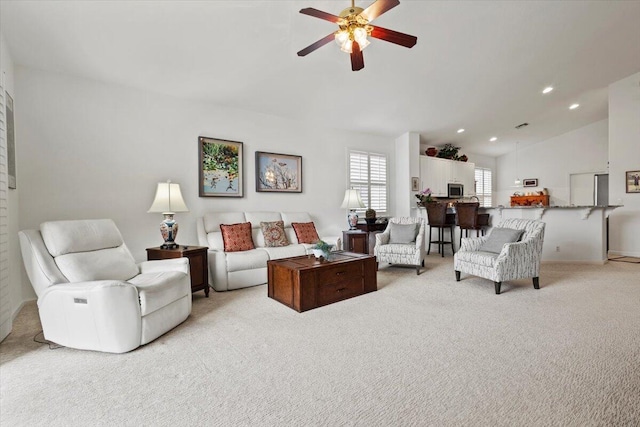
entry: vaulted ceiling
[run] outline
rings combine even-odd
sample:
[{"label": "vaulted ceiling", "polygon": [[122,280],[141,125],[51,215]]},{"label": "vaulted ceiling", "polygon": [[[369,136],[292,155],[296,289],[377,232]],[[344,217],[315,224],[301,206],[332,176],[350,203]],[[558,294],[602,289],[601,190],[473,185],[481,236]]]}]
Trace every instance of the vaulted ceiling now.
[{"label": "vaulted ceiling", "polygon": [[[295,52],[338,29],[334,24],[297,13],[301,8],[312,7],[335,14],[350,5],[350,1],[219,1],[0,1],[0,27],[16,64],[104,81],[185,98],[281,116],[322,126],[395,137],[407,131],[420,132],[422,142],[435,146],[448,142],[463,146],[466,152],[496,156],[514,149],[516,140],[527,146],[607,117],[607,85],[640,70],[640,2],[514,1],[401,1],[400,5],[380,17],[373,24],[418,36],[418,43],[412,50],[374,39],[364,51],[365,69],[353,73],[348,56],[333,42],[301,59]],[[543,96],[541,92],[549,84],[555,91]],[[515,130],[516,124],[529,122],[527,129]],[[372,2],[356,1],[356,5],[365,8]],[[575,110],[567,109],[573,102],[581,105]]]}]

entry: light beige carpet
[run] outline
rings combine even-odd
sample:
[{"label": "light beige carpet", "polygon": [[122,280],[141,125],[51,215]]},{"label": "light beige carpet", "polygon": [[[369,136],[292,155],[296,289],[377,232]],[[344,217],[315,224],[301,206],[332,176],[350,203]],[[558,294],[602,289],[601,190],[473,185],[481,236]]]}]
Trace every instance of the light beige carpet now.
[{"label": "light beige carpet", "polygon": [[300,314],[266,297],[266,286],[224,293],[195,294],[192,316],[183,324],[152,343],[127,354],[115,355],[61,348],[53,350],[32,340],[40,329],[35,303],[26,306],[16,320],[13,333],[0,345],[0,423],[4,426],[182,425],[257,426],[638,426],[640,415],[640,265],[614,262],[603,265],[543,264],[540,290],[534,290],[529,279],[503,284],[503,294],[495,295],[491,281],[465,276],[458,284],[454,279],[451,257],[430,256],[426,272],[417,277],[413,268],[382,268],[378,274],[379,291]]}]

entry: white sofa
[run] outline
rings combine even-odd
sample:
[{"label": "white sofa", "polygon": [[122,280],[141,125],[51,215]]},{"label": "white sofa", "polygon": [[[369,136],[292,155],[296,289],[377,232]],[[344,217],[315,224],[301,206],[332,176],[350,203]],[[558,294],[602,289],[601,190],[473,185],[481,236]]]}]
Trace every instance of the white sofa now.
[{"label": "white sofa", "polygon": [[192,308],[189,266],[188,258],[144,262],[136,264],[114,222],[108,219],[57,221],[42,223],[39,230],[24,230],[19,232],[22,255],[27,274],[38,297],[37,304],[45,338],[66,347],[115,353],[125,353],[150,342],[186,320]]},{"label": "white sofa", "polygon": [[[208,247],[209,277],[209,283],[215,291],[224,291],[248,287],[267,283],[267,261],[288,257],[300,256],[312,253],[313,244],[300,244],[290,223],[303,223],[314,222],[307,212],[210,212],[197,220],[197,232],[199,244]],[[225,252],[222,235],[220,228],[220,224],[236,224],[250,222],[252,227],[252,237],[255,249],[237,252]],[[281,247],[265,247],[260,222],[284,221],[285,232],[291,245]],[[335,249],[341,249],[341,239],[337,237],[327,237],[319,236],[321,240],[333,245]]]}]

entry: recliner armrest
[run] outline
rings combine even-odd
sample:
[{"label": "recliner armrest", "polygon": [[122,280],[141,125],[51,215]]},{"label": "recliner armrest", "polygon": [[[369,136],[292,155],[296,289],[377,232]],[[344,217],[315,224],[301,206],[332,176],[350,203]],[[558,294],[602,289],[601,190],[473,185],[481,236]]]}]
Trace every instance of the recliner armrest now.
[{"label": "recliner armrest", "polygon": [[136,287],[126,282],[113,280],[92,281],[58,284],[48,287],[38,299],[38,306],[45,339],[75,348],[120,353],[132,350],[140,345],[141,327],[141,310]]},{"label": "recliner armrest", "polygon": [[189,262],[188,258],[184,257],[182,258],[177,258],[161,260],[144,261],[139,264],[140,274],[159,272],[178,271],[188,274],[189,272]]}]

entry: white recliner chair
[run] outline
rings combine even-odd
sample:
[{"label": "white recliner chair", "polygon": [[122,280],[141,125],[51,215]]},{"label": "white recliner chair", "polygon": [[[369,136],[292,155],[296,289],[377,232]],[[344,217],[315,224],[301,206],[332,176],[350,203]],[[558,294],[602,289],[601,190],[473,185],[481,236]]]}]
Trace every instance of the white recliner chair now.
[{"label": "white recliner chair", "polygon": [[114,222],[108,219],[44,222],[38,230],[24,230],[19,232],[22,255],[26,271],[38,298],[37,304],[45,338],[66,347],[115,353],[125,353],[150,342],[186,320],[191,311],[191,294],[188,258],[143,262],[137,265]]}]

